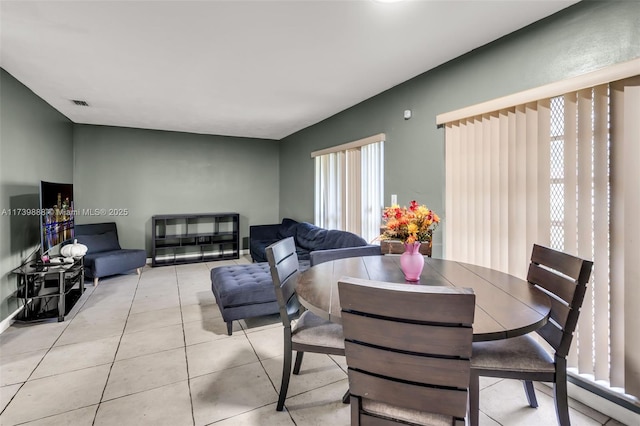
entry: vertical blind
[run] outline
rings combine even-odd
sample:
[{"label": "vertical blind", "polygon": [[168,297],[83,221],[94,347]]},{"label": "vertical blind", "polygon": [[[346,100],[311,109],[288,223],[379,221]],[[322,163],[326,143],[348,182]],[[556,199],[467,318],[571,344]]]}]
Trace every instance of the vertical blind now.
[{"label": "vertical blind", "polygon": [[359,235],[371,242],[379,233],[383,200],[384,141],[385,135],[379,134],[320,151],[316,151],[311,154],[315,161],[315,197],[314,216],[315,224],[324,228],[345,230]]},{"label": "vertical blind", "polygon": [[[621,393],[638,406],[640,388],[640,321],[637,310],[640,305],[640,266],[637,253],[640,234],[640,98],[640,79],[635,77],[595,85],[558,93],[556,85],[552,90],[540,89],[546,96],[509,106],[504,99],[483,106],[502,104],[500,108],[479,112],[477,106],[438,117],[438,124],[444,124],[446,145],[445,254],[447,258],[489,267],[525,278],[533,243],[545,245],[594,261],[594,266],[568,362],[571,369],[585,379]],[[637,75],[639,62],[635,61],[631,74],[627,69],[625,77]],[[519,93],[512,99],[524,99]],[[477,113],[464,116],[469,110]]]},{"label": "vertical blind", "polygon": [[[504,271],[519,271],[519,275],[526,273],[528,262],[527,257],[534,243],[549,245],[549,237],[544,231],[549,229],[549,217],[543,213],[549,209],[549,175],[544,171],[550,167],[538,158],[548,157],[549,145],[549,135],[542,130],[549,121],[549,99],[458,121],[446,124],[446,191],[445,208],[447,224],[445,238],[445,254],[447,258],[478,264]],[[546,141],[538,144],[539,137]]]}]

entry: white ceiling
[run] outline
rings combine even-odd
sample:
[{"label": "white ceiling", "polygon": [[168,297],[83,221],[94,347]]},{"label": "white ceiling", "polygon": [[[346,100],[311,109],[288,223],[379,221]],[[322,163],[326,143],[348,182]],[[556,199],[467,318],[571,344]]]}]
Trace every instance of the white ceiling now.
[{"label": "white ceiling", "polygon": [[[410,1],[388,4],[370,0],[352,1],[265,1],[2,1],[0,5],[0,66],[75,123],[95,124],[234,136],[279,139],[324,119],[415,76],[577,2],[561,0],[459,1]],[[88,101],[89,108],[73,105],[72,99]]]}]

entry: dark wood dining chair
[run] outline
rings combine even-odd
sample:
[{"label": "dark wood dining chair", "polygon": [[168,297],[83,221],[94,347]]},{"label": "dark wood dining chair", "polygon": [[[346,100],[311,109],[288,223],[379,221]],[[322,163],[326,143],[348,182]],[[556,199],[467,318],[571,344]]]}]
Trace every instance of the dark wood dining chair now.
[{"label": "dark wood dining chair", "polygon": [[592,269],[593,263],[574,256],[539,245],[534,245],[527,277],[527,281],[540,290],[550,295],[552,303],[549,322],[535,332],[546,341],[553,350],[552,355],[530,334],[509,339],[474,343],[472,361],[469,405],[471,426],[477,426],[479,419],[479,376],[484,376],[522,380],[529,405],[534,408],[538,406],[532,381],[552,382],[558,424],[562,426],[570,425],[570,421],[568,407],[566,361]]},{"label": "dark wood dining chair", "polygon": [[[325,320],[309,311],[305,311],[300,314],[302,307],[298,300],[295,289],[299,271],[299,265],[293,236],[272,244],[266,248],[266,253],[269,264],[281,318],[284,328],[284,355],[281,385],[276,410],[282,411],[286,397],[291,373],[292,351],[297,351],[293,374],[299,374],[303,353],[308,352],[337,355],[344,355],[344,340],[342,332],[342,326]],[[292,320],[297,318],[296,324],[292,326]]]},{"label": "dark wood dining chair", "polygon": [[386,283],[345,277],[338,284],[351,398],[351,425],[386,425],[399,424],[422,425],[464,425],[467,409],[470,362],[475,306],[475,296],[471,289]]}]

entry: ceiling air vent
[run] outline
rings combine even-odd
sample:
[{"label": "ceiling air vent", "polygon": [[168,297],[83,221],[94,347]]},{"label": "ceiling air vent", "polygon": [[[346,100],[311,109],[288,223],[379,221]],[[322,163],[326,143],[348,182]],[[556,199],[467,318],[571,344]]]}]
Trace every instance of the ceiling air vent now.
[{"label": "ceiling air vent", "polygon": [[86,101],[80,100],[71,100],[75,105],[80,106],[84,106],[88,107],[89,105]]}]

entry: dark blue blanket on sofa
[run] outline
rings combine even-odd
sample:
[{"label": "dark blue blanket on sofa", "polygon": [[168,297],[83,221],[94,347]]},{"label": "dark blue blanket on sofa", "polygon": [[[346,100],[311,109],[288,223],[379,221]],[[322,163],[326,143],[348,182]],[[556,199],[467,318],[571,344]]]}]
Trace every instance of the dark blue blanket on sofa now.
[{"label": "dark blue blanket on sofa", "polygon": [[273,243],[290,236],[294,237],[299,261],[308,261],[312,251],[352,247],[366,246],[367,242],[359,236],[351,232],[336,230],[327,230],[306,222],[298,222],[294,220],[285,218],[281,224],[250,226],[250,251],[252,258],[255,262],[267,262],[265,247]]}]

